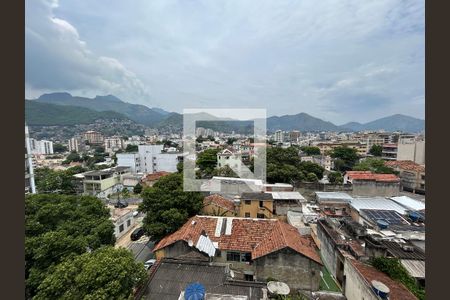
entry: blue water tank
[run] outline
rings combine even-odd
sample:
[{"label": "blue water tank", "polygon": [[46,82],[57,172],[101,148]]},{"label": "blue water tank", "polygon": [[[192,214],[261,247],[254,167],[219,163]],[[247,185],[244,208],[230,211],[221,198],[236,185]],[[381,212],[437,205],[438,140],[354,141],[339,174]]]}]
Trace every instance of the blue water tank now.
[{"label": "blue water tank", "polygon": [[377,222],[377,224],[380,230],[384,230],[384,229],[388,228],[389,224],[386,220],[380,219],[378,219]]},{"label": "blue water tank", "polygon": [[409,218],[414,222],[416,222],[420,220],[421,219],[421,215],[419,213],[412,211],[414,212],[410,212],[409,214]]},{"label": "blue water tank", "polygon": [[197,282],[198,283],[193,283],[187,286],[185,290],[184,296],[185,300],[204,300],[205,296],[205,289],[203,285]]}]

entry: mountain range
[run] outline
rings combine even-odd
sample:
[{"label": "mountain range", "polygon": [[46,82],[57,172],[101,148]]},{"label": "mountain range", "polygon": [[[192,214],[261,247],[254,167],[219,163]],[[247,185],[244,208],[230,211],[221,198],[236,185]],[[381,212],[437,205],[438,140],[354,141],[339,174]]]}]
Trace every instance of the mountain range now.
[{"label": "mountain range", "polygon": [[[50,93],[33,100],[26,100],[25,105],[26,122],[30,125],[66,125],[90,122],[96,119],[111,119],[130,120],[153,128],[181,130],[183,125],[183,115],[178,113],[166,111],[160,108],[150,108],[143,105],[127,103],[112,95],[89,98],[73,96],[68,93]],[[365,123],[352,122],[339,126],[304,113],[292,115],[274,116],[267,118],[267,130],[271,132],[279,130],[322,131],[352,131],[375,130],[413,132],[420,132],[424,130],[425,124],[424,120],[398,114]],[[253,126],[252,121],[239,121],[235,120],[225,121],[216,121],[216,117],[210,116],[209,121],[198,121],[196,126],[224,132],[248,133],[252,132]]]}]

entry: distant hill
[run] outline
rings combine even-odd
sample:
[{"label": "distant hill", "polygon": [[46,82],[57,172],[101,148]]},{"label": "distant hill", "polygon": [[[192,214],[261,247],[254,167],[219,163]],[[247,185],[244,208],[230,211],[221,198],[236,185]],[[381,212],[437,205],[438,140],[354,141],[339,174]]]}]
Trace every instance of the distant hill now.
[{"label": "distant hill", "polygon": [[129,118],[122,114],[111,111],[98,112],[87,108],[82,107],[59,105],[47,103],[42,103],[35,101],[25,100],[25,119],[28,125],[33,126],[46,126],[88,124],[93,123],[97,120],[129,120]]},{"label": "distant hill", "polygon": [[337,126],[330,122],[324,121],[318,118],[313,117],[305,113],[300,113],[295,115],[274,116],[267,118],[267,128],[269,131],[284,130],[289,130],[312,131],[339,131],[342,129],[338,126]]},{"label": "distant hill", "polygon": [[[217,121],[218,118],[214,116],[204,113],[200,113],[197,117],[206,121],[199,121],[196,123],[196,127],[201,127],[221,132],[226,132],[230,133],[233,131],[237,133],[245,134],[253,132],[253,121],[240,121],[231,119],[226,121]],[[166,129],[183,130],[183,115],[178,113],[171,113],[168,117],[156,126],[160,129]]]},{"label": "distant hill", "polygon": [[363,124],[358,123],[354,122],[349,123],[339,126],[343,129],[346,128],[354,131],[369,130],[400,131],[414,133],[423,131],[425,128],[425,120],[412,117],[400,114],[396,114],[394,115],[382,118]]},{"label": "distant hill", "polygon": [[97,96],[94,98],[89,98],[73,96],[68,93],[51,93],[49,94],[44,94],[34,101],[42,103],[47,103],[72,106],[83,107],[96,111],[114,111],[123,114],[135,122],[150,126],[153,126],[165,119],[167,116],[149,108],[147,106],[127,103],[112,95],[102,96]]}]

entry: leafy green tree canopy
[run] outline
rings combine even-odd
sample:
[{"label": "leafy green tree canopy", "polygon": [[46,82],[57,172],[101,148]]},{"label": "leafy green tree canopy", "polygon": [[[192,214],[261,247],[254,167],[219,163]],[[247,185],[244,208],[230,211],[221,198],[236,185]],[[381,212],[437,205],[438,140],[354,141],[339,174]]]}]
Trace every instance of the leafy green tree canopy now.
[{"label": "leafy green tree canopy", "polygon": [[382,156],[382,152],[383,148],[381,145],[376,145],[376,144],[372,146],[369,150],[369,154],[373,155],[374,156],[380,157]]},{"label": "leafy green tree canopy", "polygon": [[369,157],[363,160],[362,160],[353,167],[353,170],[358,171],[371,171],[375,173],[386,174],[397,174],[397,172],[393,169],[389,167],[385,166],[385,161],[379,158]]},{"label": "leafy green tree canopy", "polygon": [[137,152],[138,150],[138,145],[134,145],[128,144],[126,148],[125,147],[125,152]]},{"label": "leafy green tree canopy", "polygon": [[300,147],[300,149],[301,151],[308,155],[320,155],[321,153],[319,148],[318,147],[310,146],[304,146]]},{"label": "leafy green tree canopy", "polygon": [[133,255],[129,250],[122,248],[117,249],[111,246],[107,246],[78,256],[72,259],[68,259],[56,266],[53,272],[47,276],[39,286],[37,294],[33,299],[39,300],[54,299],[128,299],[132,292],[134,287],[141,285],[144,281],[147,275],[142,263],[135,262]]},{"label": "leafy green tree canopy", "polygon": [[68,151],[68,148],[65,146],[59,143],[55,143],[53,146],[53,149],[55,153],[63,153]]},{"label": "leafy green tree canopy", "polygon": [[340,172],[331,172],[328,176],[329,182],[333,184],[342,184],[343,182],[343,177]]},{"label": "leafy green tree canopy", "polygon": [[356,149],[345,146],[341,146],[334,148],[332,152],[330,153],[331,157],[336,159],[340,159],[339,164],[338,162],[337,166],[335,162],[335,169],[339,170],[340,171],[344,171],[351,170],[359,158],[359,156]]},{"label": "leafy green tree canopy", "polygon": [[147,214],[143,221],[144,225],[144,229],[154,240],[158,240],[175,231],[186,222],[188,218],[197,214],[202,207],[203,201],[203,196],[198,192],[183,192],[183,176],[179,173],[174,173],[163,177],[156,182],[152,187],[145,189],[142,193],[143,201],[139,207],[140,211]]},{"label": "leafy green tree canopy", "polygon": [[56,266],[64,260],[84,253],[89,249],[94,250],[104,245],[115,245],[114,227],[110,219],[110,212],[100,200],[94,197],[81,196],[70,196],[54,194],[36,194],[27,196],[25,200],[25,259],[26,263],[25,272],[27,295],[31,297],[35,295],[38,287],[47,276],[53,273]]}]

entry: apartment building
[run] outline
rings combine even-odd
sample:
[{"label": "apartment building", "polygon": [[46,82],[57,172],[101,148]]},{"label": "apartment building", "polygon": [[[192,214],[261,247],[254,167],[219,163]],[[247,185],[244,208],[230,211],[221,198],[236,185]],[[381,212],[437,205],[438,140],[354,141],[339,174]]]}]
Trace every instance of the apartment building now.
[{"label": "apartment building", "polygon": [[42,140],[38,140],[31,138],[29,138],[30,143],[31,153],[37,155],[44,155],[53,154],[53,143],[52,141]]},{"label": "apartment building", "polygon": [[83,188],[83,194],[86,195],[96,196],[100,198],[107,198],[111,193],[115,192],[114,188],[117,186],[122,184],[122,175],[129,173],[130,169],[127,167],[116,167],[112,168],[95,171],[91,171],[76,175],[82,176]]},{"label": "apartment building", "polygon": [[273,197],[271,193],[254,192],[243,192],[240,199],[239,209],[238,213],[240,217],[253,218],[270,218],[274,217],[274,204]]},{"label": "apartment building", "polygon": [[33,166],[31,148],[29,134],[28,126],[25,125],[25,194],[32,193],[36,193],[36,190],[34,176],[34,170]]},{"label": "apartment building", "polygon": [[105,138],[104,141],[104,145],[105,151],[111,153],[111,152],[115,152],[119,150],[124,148],[124,143],[121,137],[111,137],[109,138]]},{"label": "apartment building", "polygon": [[103,136],[100,132],[94,131],[88,131],[83,134],[83,139],[89,143],[90,144],[98,145],[102,145],[104,140]]},{"label": "apartment building", "polygon": [[176,151],[176,149],[171,149],[165,150],[163,145],[138,145],[138,153],[121,153],[117,154],[117,165],[130,167],[133,173],[145,173],[150,174],[161,171],[170,172],[177,172],[177,164],[183,160],[183,153]]}]

